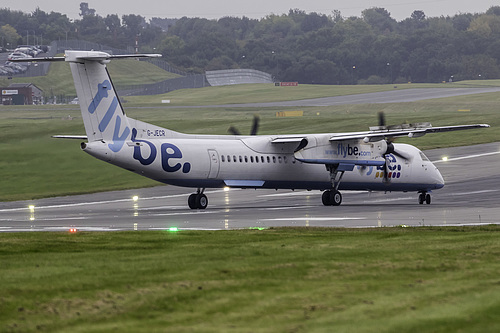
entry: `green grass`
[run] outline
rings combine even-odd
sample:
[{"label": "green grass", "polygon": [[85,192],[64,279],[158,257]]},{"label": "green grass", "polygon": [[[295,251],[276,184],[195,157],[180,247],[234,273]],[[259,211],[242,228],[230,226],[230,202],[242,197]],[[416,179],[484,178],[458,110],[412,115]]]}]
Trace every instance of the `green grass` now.
[{"label": "green grass", "polygon": [[105,332],[109,331],[132,332],[498,332],[500,328],[500,251],[498,226],[462,227],[381,228],[368,230],[287,228],[281,229],[231,231],[127,232],[101,233],[0,233],[0,253],[2,260],[0,292],[0,332]]},{"label": "green grass", "polygon": [[[161,106],[127,101],[124,105],[127,114],[131,117],[181,132],[204,134],[226,134],[230,125],[236,125],[242,133],[249,133],[253,116],[258,113],[261,119],[260,134],[277,134],[361,131],[377,123],[377,113],[384,110],[388,124],[429,121],[435,126],[475,123],[488,123],[493,127],[489,129],[428,135],[421,138],[397,140],[413,144],[422,149],[475,144],[500,141],[499,120],[500,93],[491,93],[407,103],[351,105],[299,108],[304,111],[304,117],[276,118],[276,111],[293,110],[298,108],[165,108]],[[81,152],[78,140],[56,140],[49,137],[56,134],[85,134],[78,106],[72,105],[48,106],[36,106],[0,107],[0,171],[2,178],[0,189],[0,201],[25,200],[43,197],[152,186],[158,183],[97,160]],[[210,103],[222,104],[232,99],[232,94],[254,96],[243,101],[248,102],[258,102],[263,94],[262,89],[268,89],[267,85],[243,85],[189,90],[178,92],[191,97],[195,104],[207,99],[211,92],[221,99]],[[317,95],[309,96],[317,87],[299,86],[285,89],[270,87],[269,99],[286,98],[281,94],[315,97],[329,93],[353,94],[367,91],[370,87],[357,86],[343,87],[320,87],[323,91]],[[465,109],[469,112],[457,111]]]},{"label": "green grass", "polygon": [[392,85],[363,85],[351,86],[329,85],[313,85],[305,84],[294,87],[277,87],[272,84],[245,84],[226,86],[208,87],[196,89],[196,93],[191,89],[176,90],[165,94],[153,96],[141,96],[127,97],[126,100],[132,104],[151,105],[160,105],[162,100],[170,99],[172,106],[199,105],[212,105],[242,103],[286,101],[295,100],[337,96],[388,91],[398,89],[425,88],[450,88],[457,87],[457,85],[443,84],[401,84],[396,86]]}]

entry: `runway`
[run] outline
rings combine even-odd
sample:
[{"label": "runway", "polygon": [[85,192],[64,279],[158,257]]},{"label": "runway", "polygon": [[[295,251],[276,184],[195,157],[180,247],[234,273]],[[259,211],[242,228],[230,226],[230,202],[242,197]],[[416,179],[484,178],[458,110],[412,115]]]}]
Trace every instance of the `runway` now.
[{"label": "runway", "polygon": [[[321,192],[317,191],[232,190],[226,191],[222,189],[204,191],[209,199],[209,207],[204,211],[190,210],[187,206],[187,197],[193,190],[169,186],[159,186],[154,188],[25,201],[0,203],[0,232],[25,231],[68,231],[71,227],[81,231],[145,230],[165,230],[169,228],[215,230],[247,228],[264,228],[282,226],[341,227],[356,228],[363,227],[441,225],[480,225],[500,222],[500,176],[498,172],[500,165],[500,142],[491,144],[426,151],[427,156],[437,165],[446,181],[445,188],[432,193],[432,205],[418,205],[416,193],[353,192],[343,191],[343,204],[337,207],[324,207],[321,202]],[[445,155],[449,160],[443,161]]]},{"label": "runway", "polygon": [[[412,102],[431,99],[452,97],[476,94],[500,92],[500,87],[491,87],[475,88],[450,85],[450,88],[423,88],[401,89],[396,89],[389,91],[338,96],[277,102],[266,102],[239,104],[208,105],[196,106],[167,106],[161,107],[166,109],[173,108],[228,108],[251,107],[259,108],[270,107],[313,107],[330,106],[350,104],[369,104],[392,103],[401,103]],[[151,108],[149,107],[138,107],[141,108]]]}]

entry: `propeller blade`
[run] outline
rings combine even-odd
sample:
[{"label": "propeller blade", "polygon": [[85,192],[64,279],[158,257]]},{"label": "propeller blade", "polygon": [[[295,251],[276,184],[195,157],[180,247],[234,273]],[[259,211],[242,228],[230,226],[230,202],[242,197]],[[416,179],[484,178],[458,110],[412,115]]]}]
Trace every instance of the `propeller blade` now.
[{"label": "propeller blade", "polygon": [[379,111],[381,112],[378,112],[378,126],[384,127],[386,123],[385,122],[385,115],[383,111]]},{"label": "propeller blade", "polygon": [[383,155],[383,156],[385,160],[384,167],[384,178],[383,182],[385,183],[389,183],[390,182],[389,173],[387,159],[386,154]]},{"label": "propeller blade", "polygon": [[255,115],[253,119],[252,128],[250,134],[251,135],[257,135],[258,130],[259,126],[259,123],[260,119],[258,115]]},{"label": "propeller blade", "polygon": [[241,135],[241,134],[234,126],[230,126],[228,130],[228,133],[230,133],[234,135]]}]

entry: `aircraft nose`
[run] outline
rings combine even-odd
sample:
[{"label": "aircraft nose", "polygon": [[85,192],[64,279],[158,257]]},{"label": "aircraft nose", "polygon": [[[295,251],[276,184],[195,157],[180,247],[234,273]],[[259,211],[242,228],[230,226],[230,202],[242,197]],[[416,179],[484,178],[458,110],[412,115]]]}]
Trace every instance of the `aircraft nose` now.
[{"label": "aircraft nose", "polygon": [[432,175],[433,180],[432,178],[434,184],[435,184],[437,190],[443,187],[444,187],[445,183],[443,178],[440,172],[437,167],[434,166],[434,171]]}]

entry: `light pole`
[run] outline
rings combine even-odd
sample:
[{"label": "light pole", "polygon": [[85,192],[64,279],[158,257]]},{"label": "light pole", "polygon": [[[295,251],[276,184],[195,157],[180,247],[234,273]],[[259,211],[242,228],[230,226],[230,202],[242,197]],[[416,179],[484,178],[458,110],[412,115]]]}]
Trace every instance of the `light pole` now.
[{"label": "light pole", "polygon": [[387,61],[387,66],[389,70],[390,74],[390,84],[394,83],[393,82],[393,78],[392,67],[390,63],[388,62]]},{"label": "light pole", "polygon": [[275,58],[276,62],[275,79],[276,80],[277,80],[278,72],[278,60],[276,52],[273,49],[272,53],[274,58]]}]

